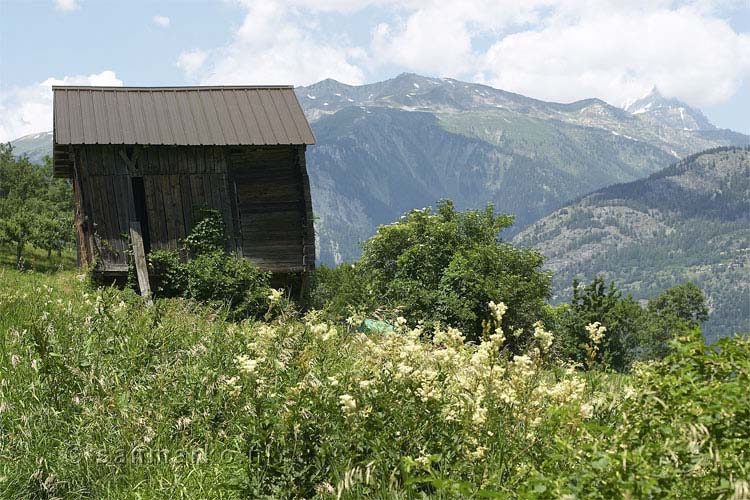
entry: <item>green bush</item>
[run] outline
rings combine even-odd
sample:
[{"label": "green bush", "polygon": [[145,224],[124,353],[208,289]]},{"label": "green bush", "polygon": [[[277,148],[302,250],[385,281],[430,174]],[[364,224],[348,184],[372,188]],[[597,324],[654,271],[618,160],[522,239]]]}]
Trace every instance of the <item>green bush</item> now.
[{"label": "green bush", "polygon": [[601,276],[597,276],[591,283],[582,285],[577,281],[573,281],[573,298],[570,304],[546,309],[543,317],[546,325],[558,334],[557,350],[563,359],[572,359],[585,364],[587,360],[586,344],[590,343],[585,326],[598,321],[607,329],[594,361],[598,368],[627,371],[634,361],[662,359],[671,352],[671,340],[700,325],[709,315],[702,292],[695,284],[686,283],[667,289],[649,301],[645,309],[629,295],[624,297],[614,283],[606,284]]},{"label": "green bush", "polygon": [[324,265],[320,266],[311,274],[309,306],[314,309],[320,310],[328,317],[336,319],[346,318],[352,312],[352,308],[367,303],[366,289],[363,285],[362,276],[356,264],[345,263],[333,268]]},{"label": "green bush", "polygon": [[268,310],[270,290],[270,273],[262,271],[248,260],[224,252],[225,232],[221,215],[215,210],[206,210],[202,219],[184,241],[184,254],[172,251],[156,251],[149,254],[149,261],[160,277],[159,293],[171,297],[180,296],[196,300],[219,307],[226,307],[234,317],[260,317]]},{"label": "green bush", "polygon": [[[354,266],[348,265],[334,271],[324,270],[318,276],[318,285],[314,292],[319,294],[317,305],[341,313],[346,305],[371,311],[378,307],[396,311],[413,322],[431,324],[438,322],[456,327],[466,334],[468,340],[477,340],[482,333],[487,304],[491,301],[506,303],[509,311],[502,326],[509,332],[524,330],[530,332],[550,291],[550,276],[540,269],[544,259],[537,252],[519,249],[499,239],[500,232],[512,225],[512,216],[496,215],[492,205],[483,210],[456,211],[451,201],[441,201],[434,212],[431,208],[411,211],[395,223],[379,227],[376,235],[363,244],[363,256]],[[508,335],[512,344],[519,340]]]},{"label": "green bush", "polygon": [[662,361],[636,366],[625,390],[625,398],[612,414],[615,418],[607,422],[597,419],[587,422],[581,433],[585,436],[575,453],[576,459],[570,468],[559,466],[559,460],[570,460],[572,451],[559,441],[557,446],[547,448],[547,461],[527,484],[527,495],[519,494],[521,498],[574,498],[600,499],[623,498],[663,498],[667,499],[702,498],[750,499],[750,406],[747,402],[747,389],[750,385],[750,336],[725,338],[707,347],[698,328],[672,341],[672,353]]}]

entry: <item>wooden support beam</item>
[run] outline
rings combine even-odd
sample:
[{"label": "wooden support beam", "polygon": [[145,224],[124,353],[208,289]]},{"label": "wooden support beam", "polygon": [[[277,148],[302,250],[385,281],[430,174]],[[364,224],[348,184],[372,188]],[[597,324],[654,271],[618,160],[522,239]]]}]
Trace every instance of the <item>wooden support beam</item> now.
[{"label": "wooden support beam", "polygon": [[143,245],[140,222],[131,219],[130,224],[130,233],[138,282],[141,294],[146,300],[147,305],[152,305],[151,293],[144,248]]}]

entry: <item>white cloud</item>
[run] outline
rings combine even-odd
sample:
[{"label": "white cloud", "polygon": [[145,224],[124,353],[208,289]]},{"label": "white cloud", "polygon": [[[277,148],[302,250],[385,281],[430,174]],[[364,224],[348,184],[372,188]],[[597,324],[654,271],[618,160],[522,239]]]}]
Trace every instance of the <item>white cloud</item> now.
[{"label": "white cloud", "polygon": [[59,10],[64,11],[72,11],[76,10],[80,8],[80,6],[77,0],[54,0],[55,7]]},{"label": "white cloud", "polygon": [[160,15],[157,15],[152,18],[153,23],[162,28],[166,28],[170,27],[171,22],[169,17]]},{"label": "white cloud", "polygon": [[725,101],[731,97],[750,74],[750,36],[735,33],[725,21],[702,16],[692,9],[683,8],[674,10],[661,9],[634,15],[624,12],[603,12],[586,15],[574,23],[553,22],[542,29],[511,34],[493,44],[482,57],[482,76],[491,85],[544,99],[567,101],[597,96],[617,105],[645,93],[654,83],[665,95],[678,97],[693,105],[704,106]]},{"label": "white cloud", "polygon": [[[735,32],[722,16],[742,6],[739,0],[526,0],[522,3],[515,0],[284,0],[234,0],[247,11],[243,22],[226,45],[181,54],[178,64],[187,76],[204,83],[280,83],[307,84],[329,77],[353,84],[380,79],[401,70],[480,81],[537,98],[564,101],[597,96],[617,105],[639,96],[655,85],[667,96],[678,97],[698,106],[726,102],[750,76],[750,35]],[[356,27],[348,25],[346,16],[368,7],[382,13],[368,26],[360,14]],[[363,30],[372,34],[367,44],[352,45],[346,30]],[[334,16],[342,16],[341,28],[320,28]]]},{"label": "white cloud", "polygon": [[0,91],[0,141],[5,142],[29,134],[52,130],[52,95],[51,86],[56,85],[83,85],[106,86],[122,86],[123,82],[117,78],[113,71],[107,70],[98,74],[70,76],[66,76],[60,79],[51,77],[41,82],[25,87],[11,87]]},{"label": "white cloud", "polygon": [[188,77],[191,78],[201,69],[208,56],[207,52],[199,49],[184,52],[179,55],[176,65],[181,68]]},{"label": "white cloud", "polygon": [[360,64],[365,55],[364,49],[350,46],[342,38],[330,39],[318,29],[315,23],[306,18],[296,6],[280,2],[268,2],[264,0],[248,0],[241,2],[247,12],[242,24],[234,33],[231,41],[225,46],[210,50],[207,57],[200,59],[201,64],[191,64],[190,55],[199,52],[183,53],[177,62],[189,77],[195,74],[198,67],[202,69],[198,79],[202,84],[308,84],[329,77],[354,84],[363,83],[364,74]]}]

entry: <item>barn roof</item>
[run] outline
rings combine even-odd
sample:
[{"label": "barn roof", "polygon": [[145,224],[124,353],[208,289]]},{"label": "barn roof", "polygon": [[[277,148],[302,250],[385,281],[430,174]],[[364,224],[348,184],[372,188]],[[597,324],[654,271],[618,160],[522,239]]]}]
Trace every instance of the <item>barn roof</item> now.
[{"label": "barn roof", "polygon": [[288,145],[315,144],[314,136],[291,86],[151,87],[106,87],[54,86],[54,145],[106,144],[175,145]]}]

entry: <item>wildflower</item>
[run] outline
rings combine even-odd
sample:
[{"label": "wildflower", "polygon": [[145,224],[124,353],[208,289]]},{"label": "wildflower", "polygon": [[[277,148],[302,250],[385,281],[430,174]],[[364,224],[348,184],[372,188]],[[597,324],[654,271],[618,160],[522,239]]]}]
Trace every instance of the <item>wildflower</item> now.
[{"label": "wildflower", "polygon": [[495,302],[491,301],[488,306],[490,310],[497,325],[499,326],[506,311],[507,311],[507,307],[504,303],[500,302],[499,304],[495,304]]},{"label": "wildflower", "polygon": [[604,337],[604,335],[607,330],[605,326],[601,325],[601,323],[597,321],[597,322],[587,325],[586,328],[589,338],[594,346],[594,349],[597,349]]},{"label": "wildflower", "polygon": [[594,408],[592,404],[588,403],[583,403],[580,407],[580,411],[581,415],[584,419],[588,419],[593,417],[593,412]]},{"label": "wildflower", "polygon": [[247,375],[252,375],[256,371],[259,360],[253,359],[246,355],[240,355],[235,358],[235,362],[237,363],[240,373]]},{"label": "wildflower", "polygon": [[490,335],[490,341],[494,342],[500,348],[505,341],[506,339],[503,329],[501,327],[497,327],[494,334]]},{"label": "wildflower", "polygon": [[469,458],[476,460],[480,459],[484,457],[487,450],[487,448],[483,446],[479,446],[474,450],[475,451],[469,452]]},{"label": "wildflower", "polygon": [[187,417],[188,416],[184,416],[177,419],[175,426],[177,430],[182,431],[186,429],[192,422],[191,418]]},{"label": "wildflower", "polygon": [[515,355],[513,359],[513,363],[519,374],[523,377],[527,377],[533,374],[533,362],[529,356],[525,355]]},{"label": "wildflower", "polygon": [[271,288],[269,296],[268,294],[268,299],[271,304],[273,304],[277,303],[282,299],[284,291],[283,289],[272,289]]},{"label": "wildflower", "polygon": [[552,344],[553,340],[553,336],[551,332],[545,330],[542,321],[537,321],[534,325],[534,337],[540,345],[542,351],[544,352],[548,351]]},{"label": "wildflower", "polygon": [[333,386],[337,386],[339,383],[338,379],[336,377],[330,376],[326,378],[327,379],[330,385]]},{"label": "wildflower", "polygon": [[242,386],[239,383],[239,376],[234,376],[230,378],[225,378],[223,382],[225,387],[229,393],[230,397],[235,398],[239,396],[242,390]]},{"label": "wildflower", "polygon": [[472,416],[472,422],[476,425],[483,425],[486,421],[487,409],[483,407],[478,405],[475,409]]},{"label": "wildflower", "polygon": [[339,401],[341,408],[344,413],[348,415],[356,411],[357,406],[356,401],[351,395],[347,394],[342,394],[344,395],[339,396]]}]

